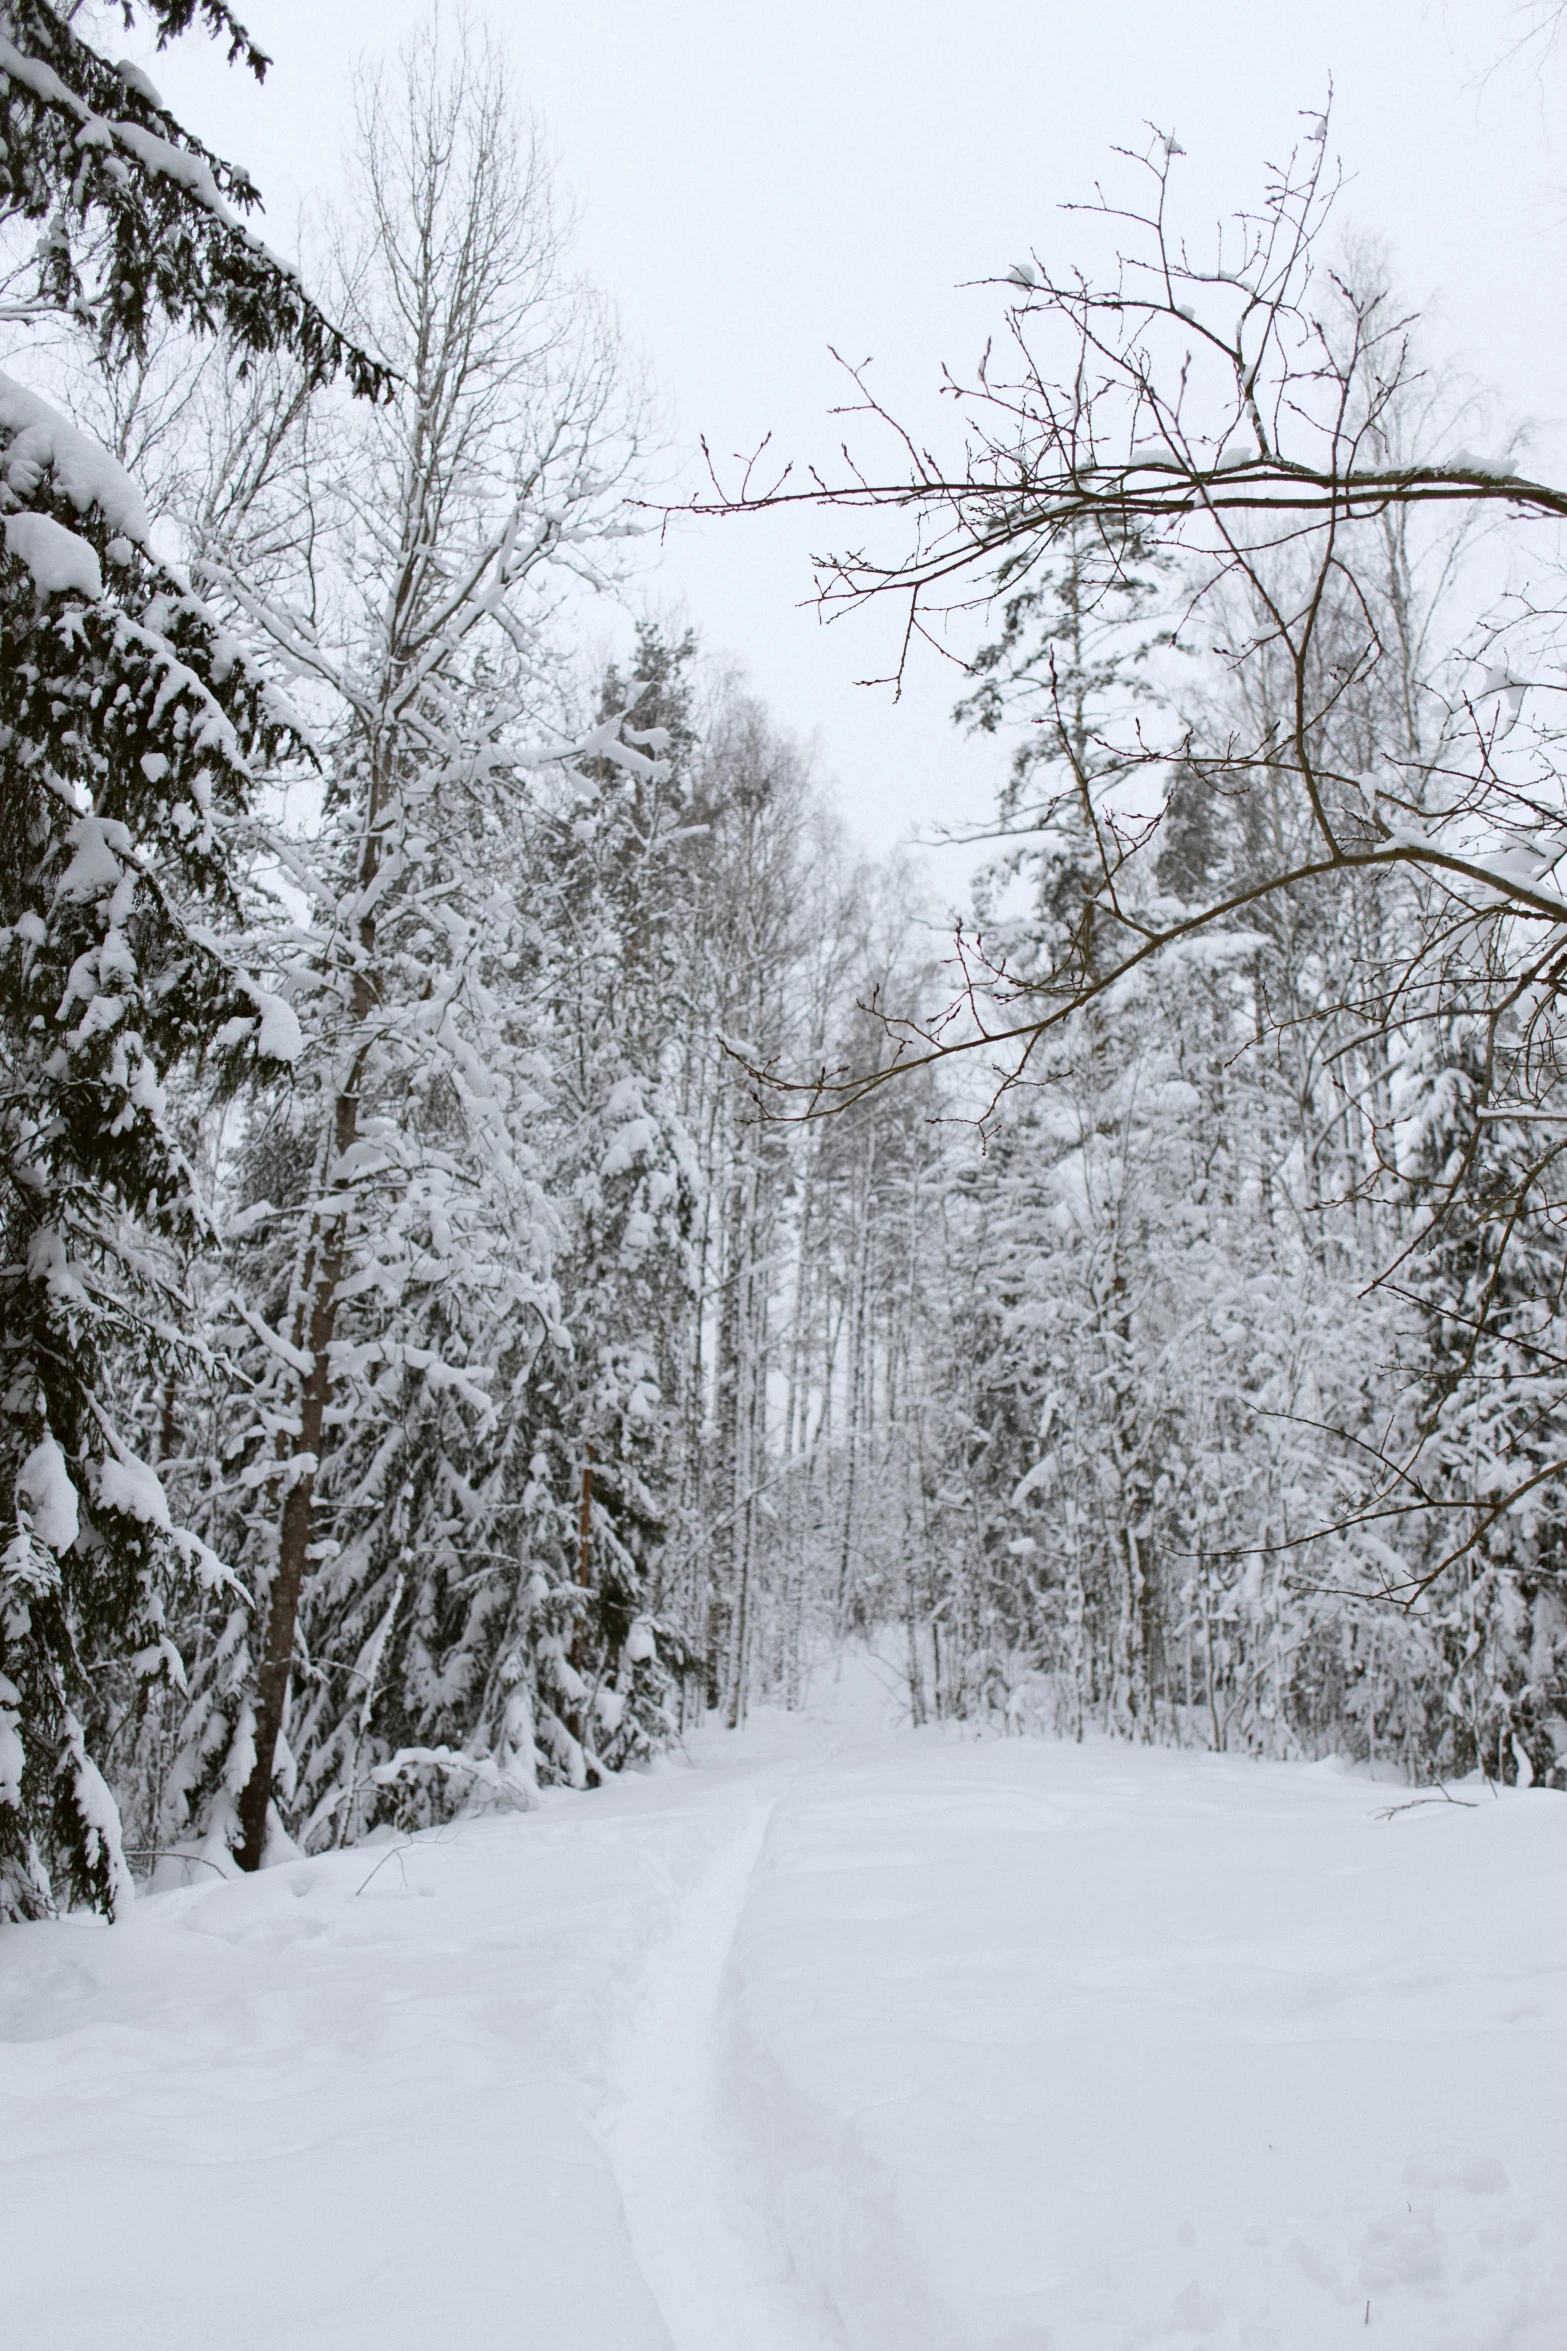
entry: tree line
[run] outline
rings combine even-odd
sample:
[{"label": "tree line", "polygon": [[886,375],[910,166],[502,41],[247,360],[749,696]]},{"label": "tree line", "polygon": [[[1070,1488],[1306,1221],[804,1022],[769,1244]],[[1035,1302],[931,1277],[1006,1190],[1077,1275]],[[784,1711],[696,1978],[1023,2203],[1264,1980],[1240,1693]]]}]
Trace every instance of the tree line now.
[{"label": "tree line", "polygon": [[[600,296],[575,276],[549,165],[494,51],[435,16],[400,66],[360,78],[350,191],[306,292],[244,225],[254,191],[174,122],[145,72],[101,57],[64,8],[0,8],[10,281],[35,381],[2,380],[1,1467],[13,1520],[0,1568],[0,1902],[21,1917],[212,1861],[225,1869],[595,1781],[762,1697],[794,1703],[836,1647],[873,1636],[911,1715],[1547,1778],[1567,1764],[1555,1053],[1563,809],[1543,675],[1557,620],[1545,594],[1486,602],[1474,588],[1478,517],[1554,513],[1552,492],[1466,450],[1375,270],[1326,262],[1325,123],[1208,260],[1169,228],[1176,140],[1156,141],[1114,283],[1019,264],[1004,294],[1017,370],[973,385],[963,447],[802,494],[914,518],[908,558],[829,566],[826,595],[906,597],[910,647],[943,595],[989,616],[957,719],[1012,745],[989,864],[953,947],[912,867],[855,852],[797,743],[680,627],[643,620],[618,662],[585,654],[646,529],[647,401]],[[267,62],[219,0],[153,0],[161,36],[204,25],[253,73]]]}]

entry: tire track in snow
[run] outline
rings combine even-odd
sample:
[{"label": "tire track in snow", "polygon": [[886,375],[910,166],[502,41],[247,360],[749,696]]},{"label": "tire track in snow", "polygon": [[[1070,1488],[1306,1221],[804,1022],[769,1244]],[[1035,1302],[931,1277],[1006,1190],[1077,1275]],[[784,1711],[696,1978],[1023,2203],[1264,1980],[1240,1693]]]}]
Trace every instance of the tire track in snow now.
[{"label": "tire track in snow", "polygon": [[736,2177],[736,2149],[725,2102],[722,2027],[725,1972],[753,1873],[780,1792],[757,1801],[696,1888],[653,1966],[644,2008],[621,2073],[622,2101],[608,2122],[604,2137],[619,2184],[635,2259],[661,2311],[676,2351],[828,2351],[828,2339],[795,2304],[767,2255],[763,2217],[745,2199]]}]

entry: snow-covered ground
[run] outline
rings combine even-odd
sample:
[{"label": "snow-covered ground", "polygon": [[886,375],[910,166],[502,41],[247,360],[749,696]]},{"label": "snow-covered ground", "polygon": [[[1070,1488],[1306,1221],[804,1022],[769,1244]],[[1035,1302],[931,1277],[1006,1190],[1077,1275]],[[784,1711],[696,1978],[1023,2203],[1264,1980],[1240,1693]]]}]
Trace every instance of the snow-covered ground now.
[{"label": "snow-covered ground", "polygon": [[826,1704],[809,1720],[771,1718],[602,1792],[430,1835],[153,1896],[113,1930],[84,1920],[0,1931],[0,2341],[21,2351],[329,2351],[545,2351],[1108,2351],[1185,2343],[1317,2351],[1374,2340],[1397,2351],[1562,2351],[1567,2344],[1567,1799],[1540,1791],[1383,1813],[1406,1793],[1336,1768],[879,1730],[860,1708]]}]

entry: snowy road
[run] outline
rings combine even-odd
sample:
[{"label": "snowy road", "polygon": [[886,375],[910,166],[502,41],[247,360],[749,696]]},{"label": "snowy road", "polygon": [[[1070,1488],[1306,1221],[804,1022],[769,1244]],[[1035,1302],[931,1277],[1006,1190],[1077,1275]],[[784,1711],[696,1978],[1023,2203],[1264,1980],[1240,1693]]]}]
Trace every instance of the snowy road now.
[{"label": "snowy road", "polygon": [[83,1921],[0,1931],[0,2340],[21,2350],[437,2351],[480,2344],[588,2351],[1128,2351],[1142,2345],[1318,2351],[1375,2341],[1399,2351],[1563,2351],[1567,2343],[1567,1799],[1539,1792],[1377,1816],[1398,1794],[1338,1769],[776,1723],[596,1795],[453,1828],[401,1852],[374,1848],[154,1897],[114,1931]]}]

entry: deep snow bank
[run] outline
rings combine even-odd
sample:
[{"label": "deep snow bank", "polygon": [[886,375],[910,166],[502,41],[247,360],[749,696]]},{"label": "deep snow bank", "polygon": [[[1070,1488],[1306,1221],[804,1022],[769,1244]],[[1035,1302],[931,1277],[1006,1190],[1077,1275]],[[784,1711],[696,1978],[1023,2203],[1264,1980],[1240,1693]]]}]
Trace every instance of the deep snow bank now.
[{"label": "deep snow bank", "polygon": [[602,1805],[562,1800],[534,1815],[461,1824],[400,1853],[378,1846],[149,1899],[119,1928],[83,1921],[0,1930],[0,2338],[18,2351],[77,2351],[90,2342],[133,2351],[453,2351],[479,2345],[572,2345],[575,2351],[668,2351],[668,2336],[629,2247],[617,2180],[591,2119],[608,2093],[605,2071],[646,1964],[730,1826],[721,1803],[691,1804],[689,1773],[617,1788]]}]

